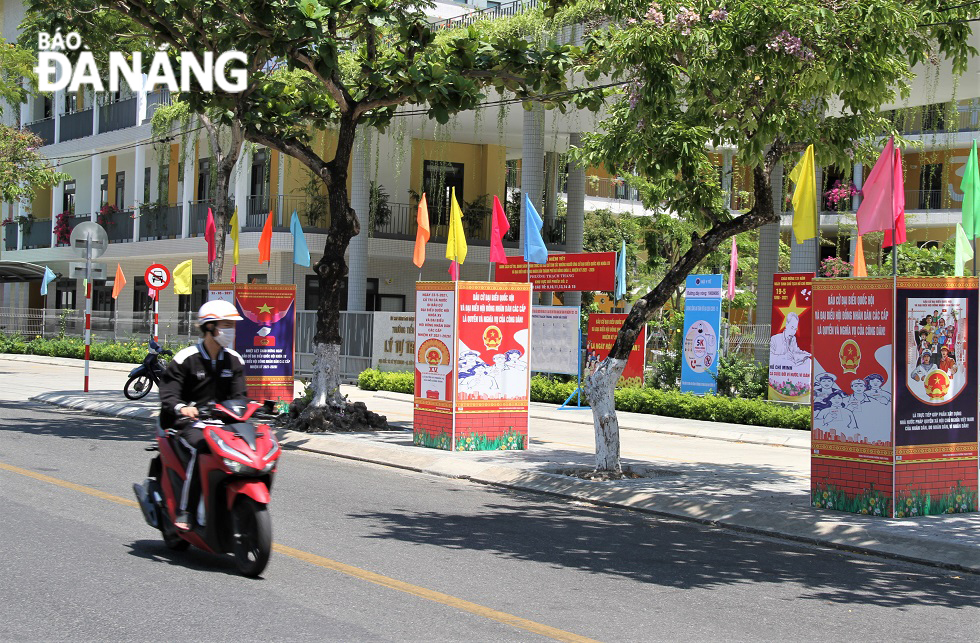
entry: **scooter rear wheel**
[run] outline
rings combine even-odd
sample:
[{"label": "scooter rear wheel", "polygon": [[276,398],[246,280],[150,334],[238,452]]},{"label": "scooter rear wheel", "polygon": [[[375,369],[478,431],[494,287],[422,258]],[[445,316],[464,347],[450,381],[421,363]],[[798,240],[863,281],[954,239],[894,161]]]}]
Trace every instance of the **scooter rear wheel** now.
[{"label": "scooter rear wheel", "polygon": [[152,388],[153,382],[149,376],[144,374],[136,375],[129,378],[124,387],[124,395],[131,400],[137,400],[146,396]]},{"label": "scooter rear wheel", "polygon": [[242,574],[249,577],[257,577],[263,572],[268,562],[271,551],[272,540],[271,531],[271,519],[266,507],[247,497],[241,497],[236,501],[232,511],[233,551],[237,567]]}]

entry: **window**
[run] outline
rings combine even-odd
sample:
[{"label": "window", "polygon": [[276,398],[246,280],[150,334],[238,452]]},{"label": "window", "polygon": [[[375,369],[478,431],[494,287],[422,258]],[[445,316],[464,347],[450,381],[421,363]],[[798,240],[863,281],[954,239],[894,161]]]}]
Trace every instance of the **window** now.
[{"label": "window", "polygon": [[425,193],[431,219],[437,225],[448,225],[450,212],[451,196],[454,187],[457,201],[462,206],[464,190],[464,164],[438,161],[423,161],[423,189]]},{"label": "window", "polygon": [[115,315],[115,305],[116,301],[111,296],[113,285],[113,281],[109,280],[93,280],[92,293],[92,329],[107,330],[112,328]]},{"label": "window", "polygon": [[124,209],[125,197],[125,172],[116,172],[115,199],[115,205],[117,208]]},{"label": "window", "polygon": [[77,111],[77,92],[65,92],[64,97],[64,114],[71,114]]},{"label": "window", "polygon": [[73,279],[57,279],[56,286],[55,307],[60,310],[67,309],[76,309],[77,285],[77,281]]},{"label": "window", "polygon": [[142,203],[149,203],[151,199],[151,182],[152,172],[150,167],[144,168],[143,187],[143,194]]},{"label": "window", "polygon": [[73,180],[64,182],[63,197],[62,212],[68,211],[74,214],[75,210],[76,182]]},{"label": "window", "polygon": [[197,193],[196,200],[203,201],[209,198],[210,192],[210,163],[209,159],[200,159],[198,165],[198,172]]},{"label": "window", "polygon": [[136,277],[134,281],[134,292],[133,307],[134,321],[133,332],[150,332],[152,324],[152,307],[153,301],[150,299],[148,287],[146,286],[144,277]]},{"label": "window", "polygon": [[928,210],[933,209],[937,209],[941,208],[943,163],[937,164],[926,164],[922,166],[920,177],[920,189],[919,208]]},{"label": "window", "polygon": [[405,295],[377,295],[377,306],[374,310],[392,312],[405,312],[406,299]]},{"label": "window", "polygon": [[101,182],[100,186],[101,190],[100,202],[102,206],[108,204],[108,175],[104,173],[101,177]]},{"label": "window", "polygon": [[928,106],[923,114],[922,121],[922,131],[943,131],[945,126],[944,119],[944,105],[938,105],[934,104]]},{"label": "window", "polygon": [[268,193],[266,175],[267,177],[267,154],[265,150],[259,150],[254,153],[252,161],[250,177],[250,188],[247,214],[256,215],[260,215],[268,211]]},{"label": "window", "polygon": [[53,104],[51,96],[47,95],[43,97],[43,113],[42,118],[44,119],[53,118]]},{"label": "window", "polygon": [[264,284],[268,283],[267,278],[267,274],[248,274],[247,277],[246,283],[253,284]]},{"label": "window", "polygon": [[319,277],[316,275],[307,275],[305,280],[304,299],[304,306],[303,310],[317,310],[319,303]]}]

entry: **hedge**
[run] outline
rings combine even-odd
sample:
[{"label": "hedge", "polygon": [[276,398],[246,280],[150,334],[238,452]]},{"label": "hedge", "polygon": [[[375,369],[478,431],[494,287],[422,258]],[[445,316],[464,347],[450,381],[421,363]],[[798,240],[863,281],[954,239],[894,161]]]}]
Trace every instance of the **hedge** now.
[{"label": "hedge", "polygon": [[[615,390],[616,410],[672,417],[739,424],[805,430],[810,430],[810,408],[806,406],[793,407],[777,404],[761,399],[733,398],[709,395],[703,397],[675,391],[664,391],[648,388],[623,388]],[[414,393],[414,379],[412,373],[389,373],[370,369],[361,373],[358,382],[360,388],[373,391],[382,390],[404,393]],[[561,382],[536,374],[531,380],[531,401],[560,404],[570,396],[577,385],[573,382]]]},{"label": "hedge", "polygon": [[[84,339],[71,337],[42,338],[38,337],[28,340],[17,334],[11,335],[0,333],[0,353],[27,354],[84,359]],[[90,358],[95,361],[131,363],[141,363],[148,351],[148,342],[136,339],[123,342],[110,342],[92,341],[90,348]],[[183,347],[182,345],[170,345],[165,346],[175,353]]]}]

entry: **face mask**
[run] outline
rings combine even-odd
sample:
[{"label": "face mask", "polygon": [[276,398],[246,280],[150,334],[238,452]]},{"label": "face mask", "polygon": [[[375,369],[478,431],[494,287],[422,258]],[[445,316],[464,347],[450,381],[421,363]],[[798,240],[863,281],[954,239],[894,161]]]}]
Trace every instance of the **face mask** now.
[{"label": "face mask", "polygon": [[229,348],[234,345],[235,333],[235,328],[226,328],[224,329],[216,329],[214,336],[215,341],[224,348]]}]

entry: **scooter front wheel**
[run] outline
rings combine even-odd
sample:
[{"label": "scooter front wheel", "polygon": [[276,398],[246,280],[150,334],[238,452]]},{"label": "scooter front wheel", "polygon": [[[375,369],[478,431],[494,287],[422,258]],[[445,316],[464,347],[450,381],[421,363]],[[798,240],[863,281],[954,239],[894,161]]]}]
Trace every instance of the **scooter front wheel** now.
[{"label": "scooter front wheel", "polygon": [[124,395],[131,400],[137,400],[146,396],[151,390],[153,383],[152,379],[147,374],[139,374],[129,378],[124,387]]},{"label": "scooter front wheel", "polygon": [[237,567],[242,574],[249,577],[257,577],[263,572],[268,562],[272,546],[271,521],[267,508],[251,499],[243,496],[236,501],[232,509],[233,551]]},{"label": "scooter front wheel", "polygon": [[160,515],[160,530],[164,543],[168,549],[175,551],[183,551],[189,548],[190,543],[179,536],[175,527],[167,515],[165,510],[157,508]]}]

